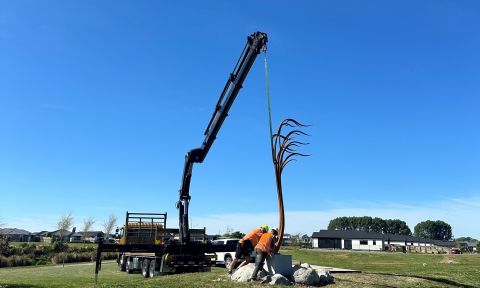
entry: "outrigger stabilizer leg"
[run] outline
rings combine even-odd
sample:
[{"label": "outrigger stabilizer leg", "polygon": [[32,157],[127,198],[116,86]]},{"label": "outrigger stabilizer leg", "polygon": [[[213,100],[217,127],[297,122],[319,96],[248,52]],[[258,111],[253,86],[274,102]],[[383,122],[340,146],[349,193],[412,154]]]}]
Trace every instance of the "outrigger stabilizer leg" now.
[{"label": "outrigger stabilizer leg", "polygon": [[95,270],[95,284],[97,284],[98,274],[101,269],[101,263],[102,243],[100,242],[97,249],[96,259]]}]

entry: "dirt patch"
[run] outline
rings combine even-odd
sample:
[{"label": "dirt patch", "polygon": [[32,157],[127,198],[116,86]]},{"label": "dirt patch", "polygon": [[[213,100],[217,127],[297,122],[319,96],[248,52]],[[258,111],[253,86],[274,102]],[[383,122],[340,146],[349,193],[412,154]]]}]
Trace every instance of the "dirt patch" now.
[{"label": "dirt patch", "polygon": [[416,277],[403,276],[391,275],[385,275],[370,273],[339,273],[334,275],[335,277],[335,284],[330,287],[341,288],[365,287],[369,288],[376,287],[393,287],[404,288],[411,287],[456,287],[443,283],[439,283],[425,279],[423,279]]},{"label": "dirt patch", "polygon": [[450,258],[445,258],[441,260],[440,263],[443,264],[458,264],[460,263]]}]

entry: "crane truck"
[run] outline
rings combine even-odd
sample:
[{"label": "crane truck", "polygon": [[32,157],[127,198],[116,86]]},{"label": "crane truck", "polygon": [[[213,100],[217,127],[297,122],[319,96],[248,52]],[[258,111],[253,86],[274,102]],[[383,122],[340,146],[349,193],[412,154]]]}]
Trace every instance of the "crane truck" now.
[{"label": "crane truck", "polygon": [[130,273],[136,270],[141,270],[144,277],[152,277],[159,274],[198,271],[205,271],[215,264],[215,248],[205,240],[205,229],[193,229],[189,227],[190,184],[192,175],[193,165],[204,161],[235,99],[239,92],[246,77],[258,54],[264,50],[268,41],[267,34],[262,32],[256,32],[247,37],[247,42],[232,72],[229,76],[217,102],[212,116],[204,133],[204,140],[199,148],[192,149],[186,154],[179,193],[179,199],[176,206],[179,211],[179,228],[166,228],[166,213],[131,213],[127,212],[125,224],[120,234],[121,238],[118,243],[107,243],[99,242],[97,250],[95,272],[95,280],[101,268],[101,254],[105,252],[117,252],[119,256],[117,261],[121,270]]}]

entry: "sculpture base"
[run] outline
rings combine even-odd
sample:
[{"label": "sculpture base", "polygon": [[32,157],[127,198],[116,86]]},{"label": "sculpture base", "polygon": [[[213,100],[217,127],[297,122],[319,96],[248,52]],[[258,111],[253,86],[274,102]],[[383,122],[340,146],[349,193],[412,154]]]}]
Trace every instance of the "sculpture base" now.
[{"label": "sculpture base", "polygon": [[276,254],[271,257],[267,257],[266,261],[267,267],[267,271],[268,271],[270,275],[279,274],[280,274],[288,278],[292,276],[293,275],[292,262],[292,257],[293,256],[289,255]]}]

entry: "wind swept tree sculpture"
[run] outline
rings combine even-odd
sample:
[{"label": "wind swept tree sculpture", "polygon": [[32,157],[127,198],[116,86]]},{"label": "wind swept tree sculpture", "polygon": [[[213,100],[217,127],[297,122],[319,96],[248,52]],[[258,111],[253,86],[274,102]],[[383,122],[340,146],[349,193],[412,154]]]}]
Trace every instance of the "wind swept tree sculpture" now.
[{"label": "wind swept tree sculpture", "polygon": [[309,156],[311,155],[299,153],[296,149],[310,143],[307,143],[296,140],[299,136],[309,136],[308,134],[298,129],[301,128],[310,126],[308,125],[304,125],[293,119],[287,118],[281,122],[276,134],[272,135],[271,139],[272,149],[272,155],[274,164],[279,208],[279,216],[278,239],[275,245],[275,253],[279,250],[283,239],[285,222],[283,201],[282,178],[282,174],[284,169],[289,162],[296,161],[296,156]]}]

